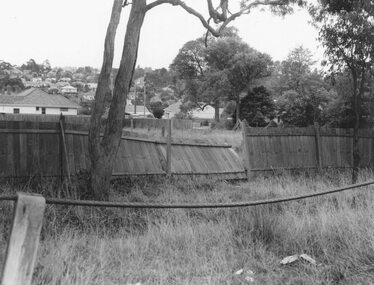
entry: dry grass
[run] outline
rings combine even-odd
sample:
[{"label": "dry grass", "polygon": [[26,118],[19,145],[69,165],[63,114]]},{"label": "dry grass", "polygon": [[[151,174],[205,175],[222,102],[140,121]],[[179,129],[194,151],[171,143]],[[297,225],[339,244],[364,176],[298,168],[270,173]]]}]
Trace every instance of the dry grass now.
[{"label": "dry grass", "polygon": [[[130,210],[77,208],[48,206],[45,218],[33,284],[134,284],[138,282],[142,284],[374,284],[374,203],[371,189],[362,189],[334,195],[295,202],[241,209],[201,210]],[[207,180],[151,181],[138,180],[119,183],[113,186],[111,200],[165,202],[216,202],[252,200],[304,193],[349,184],[349,174],[328,173],[322,176],[294,175],[285,174],[267,178],[262,177],[248,183],[232,184]],[[281,266],[279,262],[286,255],[306,253],[317,260],[318,266],[300,262],[287,266]],[[1,203],[1,244],[3,250],[10,219],[10,205]],[[241,276],[236,276],[232,273],[242,268],[254,271],[254,283],[250,283]],[[361,174],[360,181],[372,179],[373,174],[368,171]],[[51,195],[53,185],[45,184],[43,190],[46,195]],[[5,186],[2,191],[10,192],[10,186]]]}]

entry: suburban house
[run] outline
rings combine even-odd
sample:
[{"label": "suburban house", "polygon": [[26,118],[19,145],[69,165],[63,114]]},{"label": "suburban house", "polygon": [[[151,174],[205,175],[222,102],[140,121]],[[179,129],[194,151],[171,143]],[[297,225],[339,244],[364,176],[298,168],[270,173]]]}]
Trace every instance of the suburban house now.
[{"label": "suburban house", "polygon": [[97,85],[99,84],[95,83],[87,83],[88,88],[92,91],[96,91],[97,89]]},{"label": "suburban house", "polygon": [[[126,106],[127,105],[133,105],[132,103],[133,99],[134,101],[137,95],[137,92],[135,92],[135,88],[133,87],[131,87],[127,96]],[[139,97],[139,94],[138,95]]]},{"label": "suburban house", "polygon": [[[191,111],[191,114],[194,119],[202,119],[209,120],[214,119],[215,115],[215,108],[210,105],[206,105],[202,108],[196,108]],[[225,108],[219,108],[219,115],[220,117],[222,113],[224,109]]]},{"label": "suburban house", "polygon": [[152,116],[153,118],[153,114],[145,107],[141,105],[133,106],[135,105],[126,105],[125,110],[125,114],[126,116],[135,117],[147,117]]},{"label": "suburban house", "polygon": [[183,104],[181,103],[183,102],[179,101],[171,105],[164,109],[164,113],[163,118],[169,119],[174,117],[176,114],[180,112],[180,106]]},{"label": "suburban house", "polygon": [[[215,108],[210,105],[206,105],[202,108],[196,108],[192,110],[189,112],[190,116],[194,119],[201,120],[213,120],[215,116]],[[179,107],[183,104],[180,100],[164,109],[164,115],[163,117],[167,119],[172,118],[178,113],[181,111]],[[219,115],[220,117],[224,109],[223,108],[219,108]]]},{"label": "suburban house", "polygon": [[[146,107],[137,105],[138,106],[130,105],[126,105],[125,110],[125,118],[142,118],[153,117],[153,115]],[[104,118],[108,118],[109,110],[109,108],[107,108],[102,117]]]},{"label": "suburban house", "polygon": [[81,98],[83,99],[81,100],[88,101],[93,101],[95,97],[95,91],[90,91],[86,93],[83,93]]},{"label": "suburban house", "polygon": [[77,94],[77,88],[76,88],[72,86],[68,85],[61,88],[61,93],[64,94]]},{"label": "suburban house", "polygon": [[72,102],[66,98],[60,95],[50,95],[43,91],[39,89],[35,88],[31,88],[25,90],[20,93],[11,95],[0,95],[0,113],[28,114],[54,114],[73,115],[77,115],[79,105]]}]

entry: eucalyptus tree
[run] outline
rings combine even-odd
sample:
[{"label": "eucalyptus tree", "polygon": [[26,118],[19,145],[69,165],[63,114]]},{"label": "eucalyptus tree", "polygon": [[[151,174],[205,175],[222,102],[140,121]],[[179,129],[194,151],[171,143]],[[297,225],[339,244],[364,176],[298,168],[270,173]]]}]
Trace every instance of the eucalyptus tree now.
[{"label": "eucalyptus tree", "polygon": [[[141,0],[114,0],[112,11],[105,39],[103,62],[96,92],[89,132],[89,148],[91,164],[90,175],[90,188],[95,198],[108,199],[110,181],[114,160],[119,147],[122,130],[122,121],[124,114],[124,109],[136,63],[141,30],[146,14],[151,10],[161,5],[168,4],[181,8],[191,15],[199,20],[208,33],[215,37],[219,37],[224,29],[237,18],[245,14],[249,14],[255,8],[268,7],[276,13],[285,14],[292,11],[291,3],[304,4],[304,0],[243,0],[239,1],[227,0],[216,1],[212,0],[206,0],[207,6],[208,18],[204,18],[204,13],[197,10],[182,0],[157,0],[153,1]],[[113,90],[110,89],[110,77],[112,69],[114,50],[114,41],[122,10],[125,6],[130,8],[119,69],[114,82]],[[112,97],[108,115],[104,128],[104,136],[100,136],[102,117],[105,111],[105,99],[108,95]]]},{"label": "eucalyptus tree", "polygon": [[185,93],[185,97],[187,101],[197,102],[205,102],[215,107],[215,120],[219,121],[219,111],[220,103],[232,100],[236,102],[236,121],[240,116],[240,104],[241,94],[247,92],[254,80],[265,76],[269,74],[269,68],[272,62],[270,56],[262,53],[252,48],[239,37],[236,32],[232,31],[217,39],[213,37],[204,43],[204,39],[200,38],[194,41],[187,42],[180,50],[170,67],[175,70],[178,76],[185,81],[186,86]]},{"label": "eucalyptus tree", "polygon": [[290,51],[286,59],[279,64],[279,74],[276,74],[275,85],[273,82],[274,96],[278,113],[285,124],[294,126],[305,127],[317,123],[323,123],[323,111],[330,101],[330,88],[319,71],[313,69],[314,62],[310,51],[301,46]]},{"label": "eucalyptus tree", "polygon": [[360,126],[361,116],[361,109],[360,111],[361,100],[365,90],[365,85],[367,84],[374,61],[374,2],[363,0],[346,0],[342,1],[334,0],[322,0],[318,6],[311,9],[312,14],[317,23],[320,23],[320,40],[325,47],[325,51],[331,65],[331,71],[338,71],[342,72],[348,68],[352,81],[352,100],[355,119],[353,138],[353,168],[352,181],[356,183],[358,175],[358,167],[360,162],[360,158],[358,140],[358,131]]}]

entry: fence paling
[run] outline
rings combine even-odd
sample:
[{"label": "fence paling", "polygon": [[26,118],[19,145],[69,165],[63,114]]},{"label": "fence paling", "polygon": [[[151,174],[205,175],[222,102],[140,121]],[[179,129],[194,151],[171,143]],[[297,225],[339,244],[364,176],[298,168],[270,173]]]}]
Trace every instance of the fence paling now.
[{"label": "fence paling", "polygon": [[323,166],[322,163],[322,149],[320,133],[319,126],[317,122],[316,121],[314,125],[315,131],[315,135],[316,153],[316,158],[318,170],[321,170]]},{"label": "fence paling", "polygon": [[[68,177],[80,171],[88,170],[90,163],[87,151],[88,132],[76,125],[57,120],[60,116],[53,116],[53,122],[40,121],[16,121],[2,121],[0,115],[0,160],[7,162],[0,165],[0,176],[6,178],[19,178],[39,176],[46,177]],[[223,179],[242,179],[245,171],[240,161],[234,155],[226,153],[230,146],[221,144],[213,144],[202,141],[197,142],[171,141],[171,132],[166,128],[169,137],[163,140],[155,140],[122,136],[120,147],[113,171],[116,177],[121,174],[128,175],[153,175],[157,173],[163,174],[169,172],[169,175],[207,175],[219,173],[225,173],[229,170],[238,173],[242,172],[241,175],[234,175]],[[172,121],[168,120],[168,124],[171,130]],[[205,160],[200,156],[207,156]],[[41,118],[32,117],[37,120]]]},{"label": "fence paling", "polygon": [[[246,134],[244,141],[244,147],[246,167],[251,172],[259,173],[262,169],[266,171],[286,169],[305,170],[303,169],[344,168],[348,168],[352,167],[352,131],[349,129],[333,129],[321,128],[317,125],[312,128],[248,128]],[[359,140],[359,144],[361,160],[360,167],[374,167],[374,132],[371,130],[360,130]],[[243,127],[243,136],[246,129]]]},{"label": "fence paling", "polygon": [[240,123],[242,134],[243,140],[242,145],[243,143],[244,160],[244,164],[246,169],[247,179],[250,180],[253,176],[253,174],[251,166],[249,148],[247,137],[248,135],[248,130],[247,132],[248,125],[246,120],[245,119]]},{"label": "fence paling", "polygon": [[[66,144],[65,134],[64,125],[64,120],[62,115],[59,122],[60,127],[61,135],[62,140],[61,140],[63,147],[63,152],[65,157],[66,167],[67,174],[69,183],[71,184],[70,171],[69,161],[68,156]],[[63,159],[61,162],[61,167],[63,164]],[[62,155],[60,155],[60,158],[62,158]]]},{"label": "fence paling", "polygon": [[166,172],[168,177],[172,176],[171,175],[171,157],[172,153],[171,152],[172,134],[171,132],[172,132],[171,120],[169,120],[167,126],[168,131],[167,142],[167,153],[166,157],[167,165]]},{"label": "fence paling", "polygon": [[12,227],[7,249],[7,251],[3,271],[1,285],[30,285],[32,279],[34,264],[36,259],[40,233],[41,229],[45,206],[45,198],[39,195],[34,195],[18,193],[16,203],[14,209],[14,213]]}]

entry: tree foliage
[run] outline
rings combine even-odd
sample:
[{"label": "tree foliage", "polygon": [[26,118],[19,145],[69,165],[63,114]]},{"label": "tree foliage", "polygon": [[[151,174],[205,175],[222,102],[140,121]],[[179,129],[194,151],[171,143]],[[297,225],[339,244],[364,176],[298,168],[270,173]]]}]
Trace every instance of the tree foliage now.
[{"label": "tree foliage", "polygon": [[151,103],[150,106],[151,111],[153,114],[155,118],[160,119],[161,119],[164,114],[164,112],[163,107],[161,102],[153,102],[155,103]]},{"label": "tree foliage", "polygon": [[358,166],[360,161],[360,157],[358,145],[358,131],[362,118],[361,101],[369,78],[371,69],[374,63],[374,5],[373,1],[365,1],[359,0],[343,1],[343,6],[335,1],[323,1],[321,5],[311,10],[315,20],[319,22],[321,26],[320,31],[320,40],[324,46],[331,66],[331,71],[344,72],[347,68],[350,72],[352,80],[352,102],[355,119],[353,139],[353,170],[352,181],[356,182],[358,174]]},{"label": "tree foliage", "polygon": [[249,125],[255,127],[263,127],[267,125],[269,121],[274,118],[274,104],[271,95],[268,91],[264,86],[256,87],[249,91],[245,97],[241,99],[240,105],[240,109],[241,119],[246,119]]},{"label": "tree foliage", "polygon": [[240,102],[240,94],[249,88],[255,79],[268,75],[271,62],[271,58],[266,54],[261,53],[252,48],[239,37],[234,29],[227,30],[225,35],[217,39],[210,38],[206,47],[202,38],[188,42],[183,46],[174,60],[171,68],[175,70],[176,74],[185,82],[184,96],[185,102],[194,102],[196,107],[200,102],[204,102],[213,105],[217,110],[224,101],[235,100],[239,108]]},{"label": "tree foliage", "polygon": [[316,122],[324,123],[324,110],[330,101],[330,89],[328,85],[324,80],[322,75],[317,71],[312,69],[314,62],[310,51],[300,46],[290,51],[286,59],[277,65],[273,70],[271,86],[275,96],[277,112],[284,124],[302,127],[312,125]]}]

